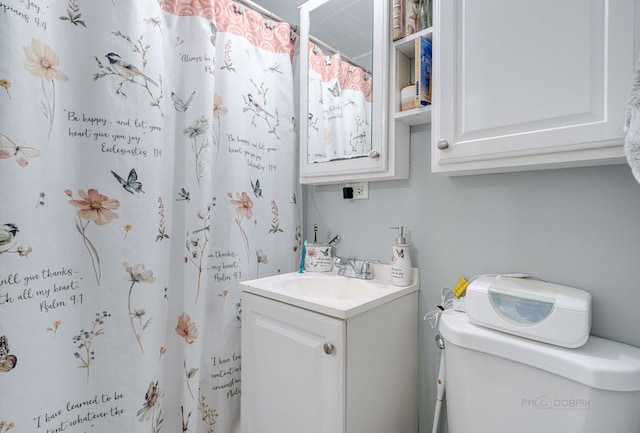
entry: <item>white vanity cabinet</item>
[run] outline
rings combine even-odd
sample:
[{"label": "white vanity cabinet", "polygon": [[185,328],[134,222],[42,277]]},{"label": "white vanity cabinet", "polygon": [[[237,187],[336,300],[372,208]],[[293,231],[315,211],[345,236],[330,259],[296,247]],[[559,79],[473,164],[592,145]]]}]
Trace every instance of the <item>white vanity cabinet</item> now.
[{"label": "white vanity cabinet", "polygon": [[434,107],[432,129],[432,172],[455,175],[618,163],[624,161],[622,128],[632,77],[636,50],[634,28],[637,13],[635,0],[535,0],[488,0],[482,1],[436,0],[434,15]]},{"label": "white vanity cabinet", "polygon": [[242,346],[242,433],[417,433],[417,389],[418,385],[417,324],[417,291],[410,293],[349,317],[338,318],[250,293],[243,293]]}]

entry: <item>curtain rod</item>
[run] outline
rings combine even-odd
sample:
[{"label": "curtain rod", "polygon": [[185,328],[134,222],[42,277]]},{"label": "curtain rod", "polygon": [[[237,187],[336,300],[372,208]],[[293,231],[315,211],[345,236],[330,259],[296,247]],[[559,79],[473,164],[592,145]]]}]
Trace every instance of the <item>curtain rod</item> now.
[{"label": "curtain rod", "polygon": [[[241,3],[248,7],[265,16],[270,18],[275,21],[282,22],[287,22],[285,20],[263,7],[257,4],[250,0],[235,0],[236,2]],[[290,24],[292,28],[297,27]]]},{"label": "curtain rod", "polygon": [[[309,40],[317,45],[334,53],[339,55],[342,59],[355,66],[360,68],[368,74],[372,75],[371,71],[365,68],[352,59],[333,47],[311,35],[309,35]],[[263,7],[250,0],[235,0],[236,2],[241,3],[266,17],[279,22],[287,22],[285,20]],[[298,25],[289,24],[293,32],[300,36]]]},{"label": "curtain rod", "polygon": [[366,68],[362,66],[356,61],[347,56],[343,53],[329,45],[316,38],[309,34],[309,40],[315,44],[330,51],[335,54],[339,55],[341,59],[363,70],[366,74],[372,75],[372,72]]}]

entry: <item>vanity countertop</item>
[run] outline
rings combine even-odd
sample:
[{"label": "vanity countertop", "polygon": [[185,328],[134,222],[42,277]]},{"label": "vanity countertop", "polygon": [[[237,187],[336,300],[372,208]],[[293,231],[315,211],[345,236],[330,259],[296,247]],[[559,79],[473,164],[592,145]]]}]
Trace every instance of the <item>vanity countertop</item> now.
[{"label": "vanity countertop", "polygon": [[413,268],[413,276],[411,284],[405,287],[394,286],[391,282],[390,275],[390,265],[382,264],[373,264],[374,280],[364,280],[340,276],[333,272],[319,273],[313,272],[295,273],[288,273],[241,282],[243,292],[250,293],[323,314],[340,319],[347,319],[388,302],[419,290],[418,277],[419,273],[417,268]]}]

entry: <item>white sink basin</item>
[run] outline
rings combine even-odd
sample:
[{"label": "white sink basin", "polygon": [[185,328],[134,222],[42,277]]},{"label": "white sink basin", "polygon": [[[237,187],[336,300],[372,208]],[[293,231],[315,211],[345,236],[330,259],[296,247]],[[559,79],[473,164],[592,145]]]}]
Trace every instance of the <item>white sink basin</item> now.
[{"label": "white sink basin", "polygon": [[298,296],[315,299],[325,299],[346,300],[365,299],[371,296],[375,288],[370,282],[358,279],[335,276],[330,276],[326,277],[317,277],[293,278],[282,281],[279,285],[283,290]]},{"label": "white sink basin", "polygon": [[249,281],[241,282],[243,291],[265,297],[339,318],[347,318],[389,301],[418,290],[417,275],[417,270],[414,270],[414,282],[408,287],[399,287],[392,285],[389,275],[389,265],[375,264],[374,269],[375,278],[371,280],[364,280],[339,276],[334,273],[289,273]]}]

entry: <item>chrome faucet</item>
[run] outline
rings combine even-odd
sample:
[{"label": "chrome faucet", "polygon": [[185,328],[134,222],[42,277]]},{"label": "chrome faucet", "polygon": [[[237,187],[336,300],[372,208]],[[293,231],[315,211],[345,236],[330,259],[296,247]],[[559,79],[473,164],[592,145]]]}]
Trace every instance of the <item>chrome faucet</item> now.
[{"label": "chrome faucet", "polygon": [[374,278],[372,264],[376,262],[369,260],[360,260],[341,257],[337,257],[334,262],[336,267],[338,268],[337,274],[341,276],[369,280]]}]

